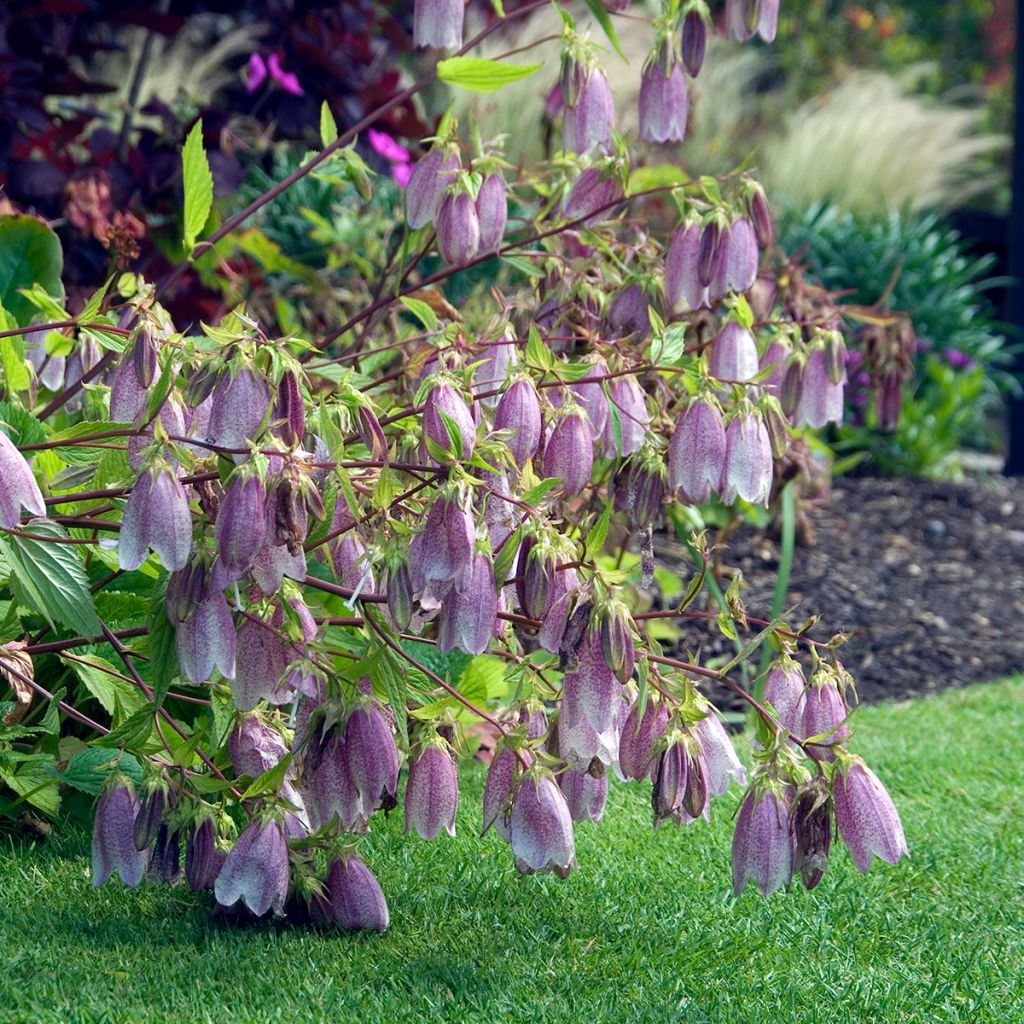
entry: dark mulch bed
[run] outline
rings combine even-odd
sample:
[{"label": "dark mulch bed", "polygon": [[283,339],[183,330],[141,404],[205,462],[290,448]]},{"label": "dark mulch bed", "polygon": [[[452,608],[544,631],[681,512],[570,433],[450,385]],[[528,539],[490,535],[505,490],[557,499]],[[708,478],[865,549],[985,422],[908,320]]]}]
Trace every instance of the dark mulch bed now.
[{"label": "dark mulch bed", "polygon": [[[806,511],[814,536],[812,546],[797,545],[787,601],[788,620],[794,627],[814,613],[822,617],[811,635],[823,640],[840,631],[854,634],[840,656],[855,678],[861,701],[915,696],[1024,671],[1024,480],[982,478],[959,484],[894,479],[844,478],[835,482],[829,497]],[[744,528],[730,538],[722,562],[740,569],[749,585],[743,594],[749,615],[769,616],[778,558],[778,537]],[[681,649],[700,647],[705,655],[732,652],[730,643],[700,627],[688,627]],[[678,564],[679,549],[665,538],[657,547],[660,559]],[[728,691],[708,694],[728,707],[736,705]]]}]

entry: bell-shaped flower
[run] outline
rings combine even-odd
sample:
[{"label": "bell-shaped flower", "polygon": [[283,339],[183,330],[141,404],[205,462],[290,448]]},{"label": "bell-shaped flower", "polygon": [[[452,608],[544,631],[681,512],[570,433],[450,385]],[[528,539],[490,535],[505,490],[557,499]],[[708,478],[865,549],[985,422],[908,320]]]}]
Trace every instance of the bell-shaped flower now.
[{"label": "bell-shaped flower", "polygon": [[166,463],[155,465],[141,475],[132,488],[124,512],[118,546],[119,567],[123,570],[136,570],[145,560],[148,548],[152,548],[167,569],[173,572],[183,568],[187,563],[192,547],[192,522],[188,498],[181,483],[172,469]]},{"label": "bell-shaped flower", "polygon": [[[469,408],[460,393],[447,381],[441,381],[432,388],[426,398],[423,414],[423,432],[425,437],[440,448],[456,455],[461,459],[470,459],[474,451],[476,436],[476,426]],[[448,423],[458,437],[456,443],[461,450],[455,451],[452,437],[449,433]]]},{"label": "bell-shaped flower", "polygon": [[642,74],[639,97],[639,109],[640,139],[655,143],[682,142],[686,135],[688,107],[688,97],[686,79],[681,65],[674,63],[667,76],[657,60],[648,63]]},{"label": "bell-shaped flower", "polygon": [[417,230],[435,221],[443,197],[459,167],[458,155],[446,146],[440,146],[431,150],[416,163],[406,189],[406,209],[409,229]]},{"label": "bell-shaped flower", "polygon": [[430,48],[442,50],[458,50],[462,45],[463,35],[464,5],[462,0],[415,0],[413,16],[413,27],[414,45],[419,48]]},{"label": "bell-shaped flower", "polygon": [[707,304],[709,296],[708,286],[700,281],[699,262],[703,233],[699,224],[692,223],[677,229],[671,240],[665,261],[665,295],[668,306],[674,313],[684,313],[694,311]]},{"label": "bell-shaped flower", "polygon": [[709,371],[712,376],[722,380],[743,382],[749,380],[759,372],[759,362],[755,339],[751,332],[735,321],[729,321],[711,344],[709,358]]},{"label": "bell-shaped flower", "polygon": [[708,770],[708,785],[710,794],[717,796],[726,793],[732,781],[745,785],[747,780],[746,772],[722,723],[713,710],[709,706],[707,715],[699,721],[695,727],[695,733],[702,749]]},{"label": "bell-shaped flower", "polygon": [[346,930],[374,930],[380,932],[386,931],[389,925],[389,913],[384,894],[377,880],[363,861],[356,855],[350,854],[344,858],[336,860],[330,866],[327,878],[327,899],[331,921]]},{"label": "bell-shaped flower", "polygon": [[293,554],[286,545],[278,545],[266,544],[259,550],[251,567],[251,575],[264,594],[271,596],[278,592],[285,577],[301,582],[306,579],[306,562],[305,553],[301,550]]},{"label": "bell-shaped flower", "polygon": [[481,254],[495,252],[500,249],[507,223],[507,198],[505,181],[500,173],[495,172],[484,178],[476,197],[476,210],[479,228],[479,250]]},{"label": "bell-shaped flower", "polygon": [[236,473],[229,486],[217,514],[215,537],[221,560],[228,570],[239,576],[249,569],[265,543],[267,527],[266,495],[262,480],[254,473],[242,471]]},{"label": "bell-shaped flower", "polygon": [[698,504],[708,501],[711,494],[721,492],[727,449],[727,435],[719,407],[715,403],[698,398],[691,403],[676,425],[669,445],[668,462],[669,485],[686,504]]},{"label": "bell-shaped flower", "polygon": [[607,422],[603,433],[604,453],[606,458],[626,457],[640,450],[643,445],[651,418],[647,405],[646,395],[634,375],[615,377],[609,384],[610,407]]},{"label": "bell-shaped flower", "polygon": [[563,637],[572,606],[575,601],[579,580],[575,568],[556,571],[552,579],[548,597],[548,604],[543,616],[543,624],[536,639],[542,648],[554,654],[560,653]]},{"label": "bell-shaped flower", "polygon": [[483,835],[493,826],[498,835],[508,843],[511,839],[509,816],[513,798],[516,791],[521,759],[528,766],[532,759],[528,751],[523,750],[518,753],[509,747],[500,745],[496,751],[488,769],[483,795]]},{"label": "bell-shaped flower", "polygon": [[608,774],[602,770],[595,775],[588,771],[583,772],[564,770],[558,776],[558,784],[563,794],[572,822],[581,822],[588,819],[598,824],[602,817],[608,790]]},{"label": "bell-shaped flower", "polygon": [[558,723],[559,755],[571,770],[587,770],[594,758],[606,765],[615,765],[618,759],[619,725],[624,709],[621,684],[605,660],[598,637],[588,632],[580,648],[576,670],[565,673]]},{"label": "bell-shaped flower", "polygon": [[845,373],[837,384],[830,378],[824,348],[816,347],[809,352],[801,377],[801,385],[794,416],[795,424],[820,429],[830,422],[841,423],[843,419]]},{"label": "bell-shaped flower", "polygon": [[560,417],[548,436],[543,453],[543,473],[546,478],[556,478],[561,481],[561,491],[564,497],[569,498],[580,494],[589,482],[593,468],[593,439],[589,430],[585,414],[578,408],[571,408]]},{"label": "bell-shaped flower", "polygon": [[792,350],[790,344],[782,338],[776,338],[769,345],[759,362],[759,373],[771,368],[771,372],[763,381],[762,386],[769,395],[781,400],[783,382],[787,373],[788,360]]},{"label": "bell-shaped flower", "polygon": [[904,856],[910,855],[901,821],[891,798],[873,771],[858,757],[846,755],[839,761],[833,782],[833,796],[836,820],[840,837],[847,846],[860,872],[867,872],[873,855],[890,864],[895,864]]},{"label": "bell-shaped flower", "polygon": [[227,854],[217,848],[216,840],[217,830],[213,817],[205,816],[189,827],[185,858],[185,878],[192,891],[196,892],[212,889]]},{"label": "bell-shaped flower", "polygon": [[480,249],[480,224],[476,203],[466,191],[458,190],[448,193],[442,200],[438,211],[436,227],[439,250],[446,263],[452,267],[464,266],[472,261]]},{"label": "bell-shaped flower", "polygon": [[789,887],[793,872],[794,845],[788,799],[777,785],[755,783],[743,803],[736,820],[732,846],[732,863],[734,894],[739,897],[752,877],[764,897],[784,886]]},{"label": "bell-shaped flower", "polygon": [[43,497],[28,462],[2,429],[0,429],[0,529],[14,529],[19,523],[22,507],[38,516],[46,516],[46,508]]},{"label": "bell-shaped flower", "polygon": [[595,65],[581,78],[576,105],[565,109],[564,144],[566,150],[584,154],[596,147],[610,149],[615,121],[614,102],[611,89],[604,72]]},{"label": "bell-shaped flower", "polygon": [[283,914],[289,883],[289,856],[287,842],[281,823],[276,820],[261,821],[256,819],[242,832],[227,855],[215,882],[214,891],[217,902],[225,908],[231,908],[241,900],[253,915],[260,917],[272,909],[278,916]]},{"label": "bell-shaped flower", "polygon": [[584,220],[584,225],[589,227],[610,217],[617,202],[623,198],[622,188],[616,176],[603,167],[588,167],[582,171],[573,183],[566,198],[563,210],[564,217],[570,221]]},{"label": "bell-shaped flower", "polygon": [[800,665],[789,657],[778,660],[771,665],[766,677],[763,693],[763,701],[771,704],[781,725],[795,736],[812,735],[803,733],[806,682]]},{"label": "bell-shaped flower", "polygon": [[280,763],[288,753],[288,748],[282,736],[259,715],[250,713],[241,716],[229,736],[228,749],[234,771],[239,776],[247,775],[255,779]]},{"label": "bell-shaped flower", "polygon": [[638,701],[634,701],[625,717],[620,732],[618,766],[623,779],[639,781],[654,777],[658,766],[657,745],[668,725],[669,715],[665,702],[649,699],[641,717]]},{"label": "bell-shaped flower", "polygon": [[722,482],[722,499],[725,504],[733,504],[738,497],[752,504],[768,505],[773,475],[773,463],[770,439],[765,423],[755,412],[737,414],[726,429],[726,456]]},{"label": "bell-shaped flower", "polygon": [[231,689],[236,708],[244,712],[253,710],[261,700],[283,705],[294,696],[282,686],[282,678],[295,653],[275,624],[276,615],[269,623],[247,617],[238,630],[235,675],[231,683]]},{"label": "bell-shaped flower", "polygon": [[436,838],[444,828],[451,836],[455,836],[455,821],[458,802],[458,773],[450,752],[437,742],[429,743],[410,764],[404,802],[405,820],[405,831],[415,830],[422,839],[428,840]]},{"label": "bell-shaped flower", "polygon": [[800,873],[807,890],[815,888],[820,882],[827,868],[833,830],[829,787],[823,778],[819,777],[798,787],[794,795],[791,811],[791,816],[794,841],[794,874]]},{"label": "bell-shaped flower", "polygon": [[410,546],[410,569],[414,591],[422,591],[425,587],[442,597],[451,587],[464,588],[469,577],[474,552],[475,525],[470,511],[461,498],[454,496],[447,498],[442,496],[435,501],[428,513],[423,530],[414,537]]},{"label": "bell-shaped flower", "polygon": [[510,818],[510,840],[518,871],[525,874],[541,871],[553,871],[563,879],[576,866],[574,837],[572,821],[565,798],[549,772],[534,770],[523,779],[514,798]]},{"label": "bell-shaped flower", "polygon": [[609,334],[615,337],[623,337],[638,343],[647,339],[650,335],[651,327],[649,312],[651,305],[649,297],[640,284],[631,284],[619,290],[610,303],[606,317],[606,326]]},{"label": "bell-shaped flower", "polygon": [[478,552],[472,558],[466,582],[461,590],[454,586],[443,599],[438,620],[438,648],[446,652],[455,648],[470,654],[482,654],[487,648],[493,636],[498,610],[498,599],[492,561],[485,554]]},{"label": "bell-shaped flower", "polygon": [[215,669],[220,671],[224,678],[230,680],[234,678],[236,669],[236,633],[229,606],[223,594],[216,592],[198,604],[194,612],[177,626],[175,640],[179,669],[183,679],[199,684],[209,681]]},{"label": "bell-shaped flower", "polygon": [[494,429],[515,431],[506,442],[517,465],[522,469],[533,457],[539,448],[543,431],[542,415],[536,388],[529,378],[519,378],[511,383],[499,400],[494,418]]},{"label": "bell-shaped flower", "polygon": [[140,807],[134,788],[129,780],[122,778],[112,782],[100,797],[95,814],[92,841],[92,882],[95,887],[100,887],[116,872],[127,887],[136,888],[143,879],[149,859],[148,847],[139,852],[134,842],[135,824]]},{"label": "bell-shaped flower", "polygon": [[379,807],[389,809],[395,806],[399,771],[399,757],[392,730],[379,705],[371,701],[355,709],[349,717],[345,730],[345,753],[350,777],[364,809],[370,814]]},{"label": "bell-shaped flower", "polygon": [[813,747],[820,758],[833,762],[837,758],[833,747],[844,742],[852,735],[846,722],[849,712],[845,699],[839,688],[835,675],[831,671],[821,670],[814,673],[806,690],[802,718],[803,739],[820,736],[827,737]]},{"label": "bell-shaped flower", "polygon": [[367,818],[372,809],[365,808],[351,776],[344,734],[332,728],[326,734],[316,736],[311,740],[301,759],[301,775],[306,807],[312,827],[316,829],[325,827],[337,818],[343,830],[351,832],[364,830]]},{"label": "bell-shaped flower", "polygon": [[206,433],[208,441],[217,446],[229,449],[245,449],[248,442],[255,440],[270,406],[270,394],[266,382],[248,367],[242,367],[236,375],[224,374],[218,382],[211,395],[211,411]]},{"label": "bell-shaped flower", "polygon": [[722,250],[717,264],[715,276],[710,287],[710,297],[715,300],[730,292],[744,293],[750,290],[757,278],[759,251],[753,226],[745,219],[740,219],[724,231],[721,241]]}]

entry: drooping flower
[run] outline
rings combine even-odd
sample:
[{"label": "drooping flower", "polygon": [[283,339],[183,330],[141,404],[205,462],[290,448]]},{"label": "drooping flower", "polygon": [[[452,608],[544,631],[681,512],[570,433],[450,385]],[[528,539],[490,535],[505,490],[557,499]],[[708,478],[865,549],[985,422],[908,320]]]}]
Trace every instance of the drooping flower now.
[{"label": "drooping flower", "polygon": [[440,146],[433,149],[420,159],[412,170],[406,186],[406,209],[409,229],[417,230],[435,221],[443,197],[459,166],[458,156],[448,148]]},{"label": "drooping flower", "polygon": [[507,204],[506,185],[501,173],[491,173],[484,179],[477,194],[476,207],[479,229],[479,252],[483,254],[498,251],[503,240],[507,222]]},{"label": "drooping flower", "polygon": [[692,402],[678,422],[670,442],[668,458],[669,485],[687,504],[698,504],[708,501],[712,493],[720,493],[727,451],[727,435],[719,407],[711,401],[697,399]]},{"label": "drooping flower", "polygon": [[595,65],[581,78],[576,105],[566,108],[564,119],[564,144],[566,149],[583,155],[595,147],[610,148],[615,120],[614,102],[611,90],[604,72]]},{"label": "drooping flower", "polygon": [[429,588],[439,599],[452,588],[464,589],[468,579],[474,552],[475,526],[470,510],[458,496],[447,498],[443,496],[436,500],[429,511],[422,531],[413,538],[410,547],[410,571],[414,591],[420,591]]},{"label": "drooping flower", "polygon": [[616,203],[623,197],[622,188],[617,178],[606,169],[597,166],[584,169],[573,183],[566,198],[563,210],[564,217],[571,221],[584,220],[585,226],[590,227],[610,217]]},{"label": "drooping flower", "polygon": [[40,490],[30,467],[24,457],[4,431],[0,428],[0,529],[14,529],[19,522],[22,507],[38,516],[46,516],[46,507]]},{"label": "drooping flower", "polygon": [[572,820],[564,796],[549,772],[533,771],[523,780],[514,798],[510,818],[510,840],[517,868],[523,875],[539,871],[552,871],[564,879],[576,865]]},{"label": "drooping flower", "polygon": [[741,785],[745,785],[747,780],[746,772],[721,721],[709,706],[707,715],[698,722],[695,728],[695,733],[703,751],[708,770],[708,784],[710,793],[715,796],[723,795],[734,781]]},{"label": "drooping flower", "polygon": [[519,755],[509,747],[500,745],[496,751],[488,769],[483,795],[483,835],[493,826],[498,835],[508,843],[511,838],[509,819],[509,814],[516,787],[521,757],[524,764],[528,766],[532,760],[528,751],[520,751]]},{"label": "drooping flower", "polygon": [[209,681],[215,669],[219,670],[225,679],[234,679],[236,669],[236,633],[229,606],[223,594],[216,592],[200,602],[190,616],[177,625],[175,637],[176,649],[180,671],[183,678],[199,685]]},{"label": "drooping flower", "polygon": [[472,558],[465,584],[462,588],[454,587],[443,598],[438,621],[438,648],[447,651],[456,648],[470,654],[482,654],[487,648],[492,638],[498,611],[498,598],[492,561],[484,554],[478,551]]},{"label": "drooping flower", "polygon": [[605,765],[615,765],[618,759],[619,721],[624,709],[621,684],[604,659],[599,638],[588,632],[580,646],[576,671],[567,671],[563,679],[563,690],[558,722],[559,755],[571,770],[586,770],[595,758]]},{"label": "drooping flower", "polygon": [[370,811],[365,808],[352,780],[344,735],[337,727],[311,738],[301,760],[301,778],[311,825],[315,828],[323,828],[337,818],[343,829],[350,832],[363,830]]},{"label": "drooping flower", "polygon": [[419,48],[431,48],[445,50],[457,50],[462,46],[463,38],[464,7],[463,0],[415,0],[414,9],[414,45]]},{"label": "drooping flower", "polygon": [[521,378],[512,382],[499,400],[494,419],[494,427],[498,430],[510,430],[514,432],[507,442],[510,451],[517,465],[522,469],[533,457],[539,448],[543,430],[541,411],[536,389],[529,378]]},{"label": "drooping flower", "polygon": [[247,367],[242,367],[236,375],[224,374],[214,388],[211,397],[210,415],[206,433],[209,443],[228,449],[245,449],[247,442],[255,439],[270,406],[270,395],[266,382]]},{"label": "drooping flower", "polygon": [[214,884],[215,897],[222,907],[231,908],[241,900],[253,915],[260,917],[272,909],[278,915],[283,914],[289,881],[289,859],[287,843],[281,823],[277,820],[261,821],[256,819],[239,835],[228,854]]},{"label": "drooping flower", "polygon": [[804,726],[805,692],[806,682],[800,665],[790,658],[777,660],[769,669],[765,682],[763,700],[774,708],[780,724],[792,734],[800,736]]},{"label": "drooping flower", "polygon": [[242,470],[236,473],[229,486],[218,511],[215,530],[215,537],[220,557],[226,568],[237,577],[249,569],[264,546],[267,530],[266,495],[262,480],[256,473]]},{"label": "drooping flower", "polygon": [[721,253],[717,263],[715,276],[710,287],[710,297],[715,300],[730,292],[744,293],[750,290],[757,278],[759,251],[753,227],[747,219],[740,219],[724,231],[721,240]]},{"label": "drooping flower", "polygon": [[642,75],[639,98],[640,138],[654,143],[681,142],[685,139],[687,123],[688,101],[686,80],[681,65],[673,64],[667,76],[658,62],[650,62],[645,68]]},{"label": "drooping flower", "polygon": [[759,362],[755,339],[751,332],[735,321],[731,321],[724,326],[712,343],[709,356],[709,373],[719,379],[729,381],[747,381],[759,373]]},{"label": "drooping flower", "polygon": [[648,409],[646,396],[634,374],[614,378],[609,384],[610,409],[603,435],[605,457],[612,458],[616,456],[626,457],[640,450],[647,435],[647,429],[652,416]]},{"label": "drooping flower", "polygon": [[650,299],[640,284],[632,284],[624,287],[616,293],[609,307],[606,318],[606,323],[610,334],[628,338],[638,343],[647,339],[650,335],[651,327],[649,312],[651,305]]},{"label": "drooping flower", "polygon": [[565,770],[558,775],[558,785],[564,795],[572,822],[579,822],[589,819],[598,824],[601,820],[608,792],[608,777],[606,772],[600,771],[595,775],[588,771],[581,772]]},{"label": "drooping flower", "polygon": [[693,77],[697,77],[704,64],[708,34],[708,25],[704,18],[699,11],[691,9],[686,15],[683,22],[681,38],[681,54],[683,63],[688,73]]},{"label": "drooping flower", "polygon": [[816,887],[822,879],[827,868],[832,835],[832,820],[830,794],[824,779],[818,778],[798,787],[794,796],[791,814],[794,843],[794,855],[793,872],[801,874],[805,887],[810,890]]},{"label": "drooping flower", "polygon": [[399,757],[392,731],[377,702],[368,702],[354,710],[349,717],[345,730],[345,753],[350,778],[362,805],[368,814],[380,807],[387,809],[396,806],[396,800],[399,766]]},{"label": "drooping flower", "polygon": [[92,837],[92,880],[94,887],[100,887],[116,872],[127,887],[136,888],[141,882],[149,860],[148,847],[141,851],[136,848],[134,840],[135,823],[140,807],[134,788],[129,780],[123,778],[115,781],[104,791],[97,804]]},{"label": "drooping flower", "polygon": [[238,776],[247,775],[254,779],[278,765],[288,753],[288,748],[280,732],[269,725],[260,715],[250,713],[241,716],[229,736],[228,749],[234,771]]},{"label": "drooping flower", "polygon": [[389,913],[385,897],[379,883],[364,862],[353,853],[334,862],[330,866],[327,879],[327,898],[331,920],[342,928],[350,931],[365,930],[386,931],[389,926]]},{"label": "drooping flower", "polygon": [[204,816],[189,829],[185,858],[185,877],[191,889],[196,892],[212,889],[226,856],[216,845],[216,827],[214,819],[209,816]]},{"label": "drooping flower", "polygon": [[667,707],[663,701],[648,700],[643,716],[639,716],[639,701],[634,701],[623,721],[619,741],[619,771],[624,779],[639,781],[654,777],[658,764],[656,745],[664,733],[669,719]]},{"label": "drooping flower", "polygon": [[567,498],[580,494],[590,480],[593,467],[593,440],[587,425],[585,414],[576,407],[567,411],[558,421],[552,430],[545,444],[543,454],[543,472],[545,477],[560,479],[562,494]]},{"label": "drooping flower", "polygon": [[457,429],[461,451],[458,456],[463,459],[471,458],[475,447],[476,433],[476,426],[469,408],[462,396],[449,382],[442,380],[434,386],[428,394],[424,405],[423,418],[423,432],[425,437],[440,448],[449,452],[453,452],[453,441],[448,432],[445,422],[446,417]]},{"label": "drooping flower", "polygon": [[841,423],[843,419],[845,373],[838,383],[832,381],[829,376],[825,351],[820,347],[815,347],[809,352],[802,372],[799,398],[796,404],[794,419],[797,425],[805,425],[819,430],[830,422]]},{"label": "drooping flower", "polygon": [[850,851],[858,870],[867,873],[873,855],[890,864],[895,864],[904,856],[910,855],[901,821],[890,796],[873,771],[858,757],[846,755],[839,761],[833,782],[833,798],[839,835]]},{"label": "drooping flower", "polygon": [[440,204],[436,225],[438,246],[444,261],[454,268],[465,265],[472,261],[480,249],[480,223],[476,204],[469,194],[461,190],[445,195]]},{"label": "drooping flower", "polygon": [[253,710],[261,700],[282,704],[292,699],[293,695],[282,687],[282,677],[294,654],[286,640],[278,632],[283,621],[279,612],[267,622],[246,617],[237,633],[235,674],[230,686],[236,709],[244,712]]},{"label": "drooping flower", "polygon": [[849,712],[845,699],[839,688],[835,675],[829,671],[822,670],[814,673],[806,690],[802,718],[803,737],[828,736],[820,744],[815,744],[815,752],[825,760],[834,761],[836,757],[834,746],[842,743],[850,737],[850,729],[846,722]]},{"label": "drooping flower", "polygon": [[187,495],[175,472],[165,463],[155,465],[141,475],[132,488],[124,512],[118,547],[119,567],[124,570],[136,570],[145,560],[148,548],[152,548],[169,571],[181,570],[187,563],[192,547],[192,521]]},{"label": "drooping flower", "polygon": [[405,831],[415,830],[422,839],[429,840],[436,838],[444,828],[451,836],[455,836],[455,821],[458,802],[458,773],[451,754],[438,743],[431,743],[410,763],[404,804],[405,814]]},{"label": "drooping flower", "polygon": [[738,898],[752,877],[763,896],[767,896],[781,887],[789,885],[793,874],[794,846],[788,800],[780,789],[755,784],[744,801],[736,821],[732,847],[732,862],[734,893]]},{"label": "drooping flower", "polygon": [[767,429],[762,419],[753,412],[742,413],[732,420],[726,430],[726,457],[722,480],[722,501],[730,505],[739,497],[753,504],[768,504],[773,476],[773,463],[771,445]]}]

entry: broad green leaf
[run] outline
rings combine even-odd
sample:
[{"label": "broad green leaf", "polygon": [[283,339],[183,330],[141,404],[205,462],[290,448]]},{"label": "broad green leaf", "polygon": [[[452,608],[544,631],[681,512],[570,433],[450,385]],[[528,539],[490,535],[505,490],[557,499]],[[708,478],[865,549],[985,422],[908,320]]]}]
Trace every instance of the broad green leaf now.
[{"label": "broad green leaf", "polygon": [[471,92],[484,93],[493,93],[510,84],[530,76],[541,68],[543,64],[523,65],[481,58],[464,56],[445,59],[438,62],[437,69],[439,80]]},{"label": "broad green leaf", "polygon": [[678,166],[671,164],[658,164],[637,167],[631,170],[629,177],[626,191],[629,196],[656,188],[685,185],[690,179],[688,175]]},{"label": "broad green leaf", "polygon": [[[53,625],[60,623],[79,635],[91,638],[99,636],[101,629],[83,565],[74,546],[10,535],[0,539],[0,545],[11,567],[18,588],[28,603]],[[28,534],[58,539],[67,538],[67,533],[58,524],[36,518],[23,527]]]},{"label": "broad green leaf", "polygon": [[27,390],[31,383],[31,374],[24,355],[24,343],[21,337],[14,336],[0,339],[0,369],[8,392],[12,393]]},{"label": "broad green leaf", "polygon": [[147,620],[148,634],[148,648],[150,679],[155,691],[155,700],[159,704],[177,673],[176,642],[175,629],[166,614],[165,599],[168,576],[164,576],[154,584],[150,596]]},{"label": "broad green leaf", "polygon": [[210,214],[213,197],[213,181],[203,144],[201,119],[192,128],[183,147],[182,160],[184,191],[184,243],[187,250],[191,251]]},{"label": "broad green leaf", "polygon": [[62,250],[57,236],[48,226],[31,216],[0,216],[0,303],[16,321],[18,326],[26,326],[34,320],[36,306],[20,293],[20,289],[30,289],[35,284],[41,285],[49,295],[63,301],[64,291],[61,279],[63,265]]},{"label": "broad green leaf", "polygon": [[28,803],[49,815],[55,815],[60,805],[60,796],[57,782],[53,777],[46,761],[34,758],[30,760],[26,758],[14,771],[3,770],[0,775],[4,782]]},{"label": "broad green leaf", "polygon": [[15,445],[37,444],[46,441],[47,437],[46,429],[38,419],[19,405],[4,401],[0,401],[0,426]]},{"label": "broad green leaf", "polygon": [[[101,421],[83,421],[53,434],[47,440],[51,442],[74,441],[114,431],[134,431],[133,424]],[[52,450],[65,462],[71,465],[95,465],[99,460],[99,452],[109,450],[109,445],[118,443],[117,437],[103,439],[95,443],[106,447],[98,449],[87,444],[58,444]],[[127,447],[127,435],[122,442]]]},{"label": "broad green leaf", "polygon": [[110,775],[117,770],[131,777],[139,786],[142,781],[142,771],[136,758],[129,753],[123,753],[107,748],[90,747],[73,755],[68,762],[63,772],[55,773],[62,783],[89,794],[100,795]]},{"label": "broad green leaf", "polygon": [[609,502],[587,535],[585,550],[587,559],[591,560],[599,556],[603,551],[609,528],[612,510],[612,504]]},{"label": "broad green leaf", "polygon": [[323,148],[326,148],[335,142],[338,137],[338,131],[336,123],[329,106],[326,100],[324,100],[321,107],[320,116],[320,137]]},{"label": "broad green leaf", "polygon": [[153,728],[154,705],[150,703],[145,705],[108,734],[100,737],[93,742],[95,746],[110,748],[125,747],[139,748],[146,744],[150,738]]},{"label": "broad green leaf", "polygon": [[283,784],[288,769],[291,763],[291,755],[289,754],[282,759],[277,765],[265,772],[253,781],[243,794],[243,798],[247,799],[269,793],[277,793]]},{"label": "broad green leaf", "polygon": [[116,724],[129,717],[141,708],[146,702],[139,690],[131,683],[119,677],[125,674],[104,658],[94,654],[76,655],[76,659],[67,662],[82,681],[89,693],[97,699]]},{"label": "broad green leaf", "polygon": [[403,295],[400,300],[406,308],[421,324],[427,331],[436,331],[439,326],[439,321],[434,311],[426,302]]},{"label": "broad green leaf", "polygon": [[104,298],[113,281],[112,275],[90,298],[82,310],[77,319],[81,323],[86,323],[91,321],[99,314],[102,304]]},{"label": "broad green leaf", "polygon": [[619,43],[612,20],[608,12],[599,0],[586,0],[587,6],[601,27],[609,41],[622,59],[628,64],[628,60]]}]

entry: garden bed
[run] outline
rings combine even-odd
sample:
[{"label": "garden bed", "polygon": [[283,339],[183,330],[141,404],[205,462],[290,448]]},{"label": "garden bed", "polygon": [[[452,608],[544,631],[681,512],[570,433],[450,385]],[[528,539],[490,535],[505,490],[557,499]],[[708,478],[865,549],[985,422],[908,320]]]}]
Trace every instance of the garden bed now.
[{"label": "garden bed", "polygon": [[[839,630],[853,634],[841,657],[856,679],[860,700],[906,698],[987,679],[995,679],[1024,669],[1024,633],[1019,626],[1024,615],[1024,481],[999,477],[973,479],[962,484],[898,479],[846,478],[835,481],[830,496],[806,510],[814,543],[797,545],[786,605],[788,622],[796,627],[813,613],[822,616],[812,635],[825,639]],[[744,528],[729,538],[722,562],[744,572],[744,600],[751,615],[768,616],[780,549],[777,535]],[[706,654],[733,650],[719,635],[691,627],[681,647],[700,645]],[[658,547],[662,561],[679,558],[680,550],[669,541]],[[732,706],[733,700],[725,693],[723,703]]]}]

